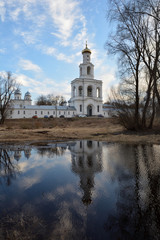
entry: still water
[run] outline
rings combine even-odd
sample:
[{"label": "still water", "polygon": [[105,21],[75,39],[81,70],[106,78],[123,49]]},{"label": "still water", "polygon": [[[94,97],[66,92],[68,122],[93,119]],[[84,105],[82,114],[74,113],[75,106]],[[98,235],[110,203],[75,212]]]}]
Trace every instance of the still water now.
[{"label": "still water", "polygon": [[0,146],[0,239],[15,240],[75,240],[100,240],[107,239],[111,240],[154,239],[160,239],[160,145],[137,145],[111,144],[103,142],[91,141],[84,140],[64,143],[49,143],[45,145],[35,147],[27,146]]}]

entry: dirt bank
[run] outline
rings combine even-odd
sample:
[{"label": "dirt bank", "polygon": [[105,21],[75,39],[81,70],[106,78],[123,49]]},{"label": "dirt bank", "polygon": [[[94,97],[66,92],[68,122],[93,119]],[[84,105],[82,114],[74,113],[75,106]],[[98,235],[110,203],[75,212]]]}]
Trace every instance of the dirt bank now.
[{"label": "dirt bank", "polygon": [[129,131],[126,131],[123,127],[118,124],[116,119],[110,118],[111,119],[97,118],[74,118],[72,119],[29,119],[7,120],[5,124],[0,127],[0,142],[28,142],[50,140],[60,141],[78,139],[91,139],[95,140],[111,142],[144,143],[153,143],[160,144],[160,131],[156,129],[149,131],[145,131],[137,133]]}]

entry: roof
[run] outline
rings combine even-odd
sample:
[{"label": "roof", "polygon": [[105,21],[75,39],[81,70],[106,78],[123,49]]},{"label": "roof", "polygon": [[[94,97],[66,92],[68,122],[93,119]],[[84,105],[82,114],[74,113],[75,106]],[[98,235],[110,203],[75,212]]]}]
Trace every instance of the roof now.
[{"label": "roof", "polygon": [[86,52],[91,54],[91,50],[89,48],[88,50],[87,43],[86,41],[86,47],[83,51],[82,49],[82,54]]},{"label": "roof", "polygon": [[76,111],[75,107],[71,106],[57,106],[56,108],[56,106],[40,105],[41,106],[35,105],[26,105],[21,107],[18,105],[14,105],[14,108],[21,109],[36,110],[71,110]]},{"label": "roof", "polygon": [[16,89],[14,93],[15,94],[21,94],[21,90],[20,89]]},{"label": "roof", "polygon": [[31,96],[30,92],[27,91],[25,94],[25,96]]}]

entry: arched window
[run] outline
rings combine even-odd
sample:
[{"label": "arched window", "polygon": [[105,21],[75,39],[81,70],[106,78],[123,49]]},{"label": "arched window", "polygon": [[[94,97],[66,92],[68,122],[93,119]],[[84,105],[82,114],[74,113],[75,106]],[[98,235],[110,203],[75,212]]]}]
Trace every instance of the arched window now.
[{"label": "arched window", "polygon": [[97,88],[97,93],[96,91],[97,97],[98,99],[100,96],[100,88]]},{"label": "arched window", "polygon": [[91,69],[89,65],[87,68],[87,75],[90,75]]},{"label": "arched window", "polygon": [[76,95],[76,87],[74,85],[73,90],[73,97],[77,96]]},{"label": "arched window", "polygon": [[78,89],[79,91],[79,96],[82,96],[83,92],[83,87],[81,86],[80,85]]},{"label": "arched window", "polygon": [[92,86],[88,86],[87,91],[87,95],[88,97],[92,97]]}]

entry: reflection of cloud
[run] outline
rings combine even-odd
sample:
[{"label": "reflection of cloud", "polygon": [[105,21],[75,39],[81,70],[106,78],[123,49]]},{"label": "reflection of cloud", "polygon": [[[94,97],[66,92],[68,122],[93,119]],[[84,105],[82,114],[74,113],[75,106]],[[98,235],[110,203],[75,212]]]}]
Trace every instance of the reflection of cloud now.
[{"label": "reflection of cloud", "polygon": [[[51,233],[51,238],[56,239],[81,239],[83,233],[83,235],[85,235],[86,223],[86,213],[85,209],[81,203],[79,196],[81,194],[79,190],[77,192],[77,188],[72,184],[68,184],[63,187],[58,187],[55,191],[46,193],[44,196],[44,200],[51,201],[55,202],[55,200],[60,198],[65,199],[65,201],[61,201],[57,209],[56,213],[54,213],[54,217],[56,216],[57,221],[54,224],[52,228],[53,230]],[[74,220],[75,214],[77,219],[77,216],[79,220],[78,222]],[[69,198],[65,198],[65,195],[71,196]],[[74,211],[74,216],[73,214]]]},{"label": "reflection of cloud", "polygon": [[22,179],[21,180],[18,184],[19,184],[20,188],[22,188],[26,190],[27,189],[40,182],[41,181],[41,177],[36,174],[36,176],[32,177],[31,176],[27,177],[25,177]]},{"label": "reflection of cloud", "polygon": [[57,165],[67,166],[70,163],[71,159],[70,152],[66,151],[65,154],[65,158],[62,156],[56,156],[55,154],[54,161],[53,160],[53,155],[50,159],[48,155],[49,154],[44,154],[42,158],[41,155],[37,153],[32,151],[31,156],[29,160],[21,161],[19,163],[20,171],[24,173],[25,173],[31,169],[38,168],[36,167],[41,167],[43,172],[43,169],[49,169],[55,167]]}]

